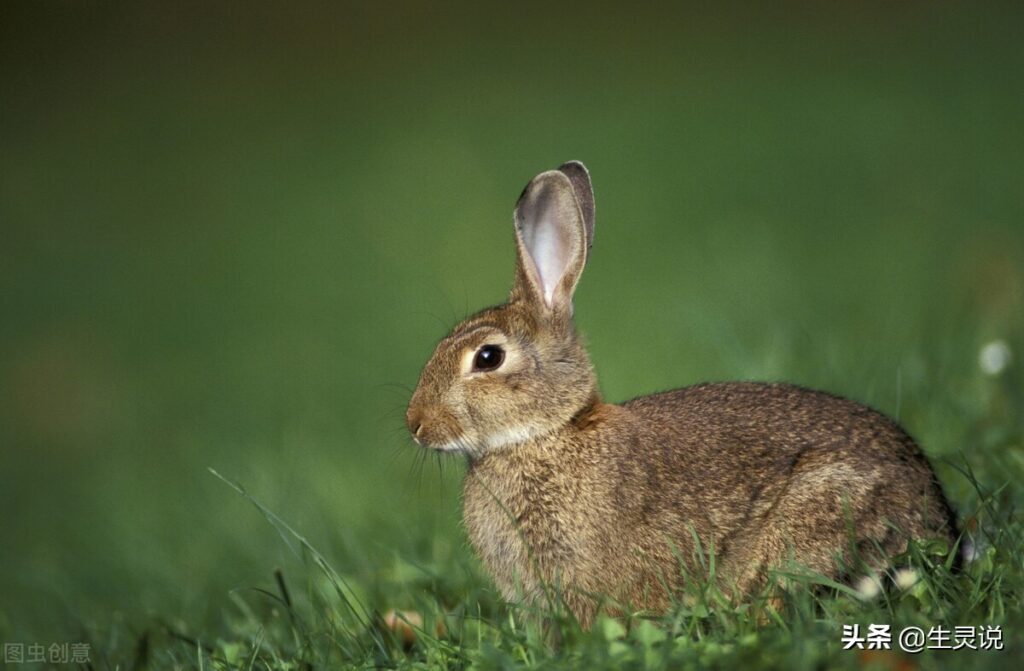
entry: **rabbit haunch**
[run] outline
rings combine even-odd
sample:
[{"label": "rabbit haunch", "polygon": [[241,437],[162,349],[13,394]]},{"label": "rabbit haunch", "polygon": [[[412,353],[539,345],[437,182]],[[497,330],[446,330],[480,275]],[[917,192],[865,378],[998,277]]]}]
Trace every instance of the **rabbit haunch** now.
[{"label": "rabbit haunch", "polygon": [[[594,234],[594,203],[589,174],[575,161],[535,177],[525,189],[515,210],[516,273],[509,301],[468,318],[438,344],[410,401],[406,420],[415,440],[426,448],[462,452],[470,459],[464,486],[464,520],[471,541],[506,599],[545,602],[551,585],[584,626],[589,626],[602,603],[660,611],[668,608],[683,587],[683,575],[702,570],[697,552],[714,552],[720,586],[738,600],[764,588],[772,569],[797,566],[840,580],[847,570],[881,569],[914,538],[956,541],[955,520],[927,459],[907,433],[886,416],[850,400],[791,385],[741,382],[697,385],[612,405],[601,400],[591,362],[572,322],[572,296],[586,263]],[[504,355],[497,368],[475,369],[475,354],[484,346],[500,348]]]}]

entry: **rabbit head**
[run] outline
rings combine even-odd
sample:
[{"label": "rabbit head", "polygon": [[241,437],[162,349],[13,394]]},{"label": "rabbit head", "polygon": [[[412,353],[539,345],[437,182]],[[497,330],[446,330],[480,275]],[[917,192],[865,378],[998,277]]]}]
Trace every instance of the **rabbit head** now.
[{"label": "rabbit head", "polygon": [[525,188],[517,204],[514,219],[517,261],[514,283],[508,303],[483,310],[459,324],[438,345],[424,368],[405,417],[414,440],[425,447],[479,456],[489,451],[510,447],[561,427],[597,400],[596,382],[590,361],[572,323],[572,298],[589,253],[594,231],[594,201],[589,175],[581,163],[571,162],[535,177]]}]

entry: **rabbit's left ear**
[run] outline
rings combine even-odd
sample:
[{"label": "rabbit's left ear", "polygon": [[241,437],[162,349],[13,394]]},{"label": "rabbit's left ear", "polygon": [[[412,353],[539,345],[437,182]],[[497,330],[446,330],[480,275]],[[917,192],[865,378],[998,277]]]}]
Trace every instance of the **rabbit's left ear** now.
[{"label": "rabbit's left ear", "polygon": [[[518,261],[514,293],[546,312],[572,314],[571,299],[587,258],[587,234],[584,214],[577,198],[573,180],[581,178],[579,172],[574,166],[568,174],[561,170],[548,171],[537,176],[527,185],[516,206],[515,221]],[[586,172],[580,163],[579,167],[585,178]],[[589,176],[585,183],[589,190]]]}]

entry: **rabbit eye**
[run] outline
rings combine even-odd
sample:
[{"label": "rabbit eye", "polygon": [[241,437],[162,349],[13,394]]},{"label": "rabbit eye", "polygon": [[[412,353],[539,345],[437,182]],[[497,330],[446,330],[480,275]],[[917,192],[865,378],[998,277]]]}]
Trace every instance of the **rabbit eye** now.
[{"label": "rabbit eye", "polygon": [[477,351],[473,361],[473,369],[476,371],[488,371],[497,369],[503,363],[505,354],[504,350],[500,347],[496,345],[485,345]]}]

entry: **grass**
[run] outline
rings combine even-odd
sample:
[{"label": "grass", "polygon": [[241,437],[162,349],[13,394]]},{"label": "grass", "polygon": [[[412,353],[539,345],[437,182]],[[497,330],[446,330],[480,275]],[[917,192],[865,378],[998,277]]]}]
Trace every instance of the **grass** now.
[{"label": "grass", "polygon": [[[309,541],[237,484],[213,470],[212,474],[254,505],[296,557],[287,574],[279,568],[266,586],[232,594],[221,634],[209,640],[169,622],[152,623],[120,665],[279,669],[360,667],[387,668],[685,668],[755,666],[759,668],[1004,668],[1007,653],[1020,645],[1020,598],[1024,569],[1020,520],[1000,502],[1005,491],[986,491],[967,466],[962,475],[975,489],[977,500],[967,517],[977,549],[975,558],[961,571],[951,569],[954,554],[947,548],[913,545],[896,563],[915,572],[917,579],[912,585],[898,586],[886,575],[884,589],[873,595],[821,577],[779,571],[791,586],[779,609],[761,599],[738,605],[730,603],[709,583],[695,578],[675,610],[659,618],[641,612],[622,618],[603,618],[589,631],[582,631],[556,600],[549,607],[501,606],[481,585],[479,576],[461,564],[436,562],[391,572],[367,565],[356,571],[340,572]],[[843,648],[841,637],[845,626],[858,625],[865,633],[871,624],[890,624],[894,649],[899,631],[913,626],[930,635],[936,630],[995,623],[1001,631],[998,651],[927,650],[916,656],[890,651]],[[388,603],[408,608],[390,617],[407,626],[387,625],[381,608]],[[363,586],[376,581],[379,593],[367,594]],[[452,573],[471,583],[451,584]]]},{"label": "grass", "polygon": [[[516,667],[1001,668],[1021,656],[1024,471],[1024,207],[1019,196],[1024,153],[1019,6],[937,6],[640,10],[609,7],[584,13],[549,6],[388,8],[312,5],[303,12],[259,3],[243,15],[209,5],[157,8],[11,2],[0,10],[0,578],[0,643],[89,642],[94,668]],[[750,608],[729,606],[695,580],[693,601],[662,618],[607,619],[588,633],[549,613],[562,644],[551,646],[538,613],[501,601],[467,545],[458,517],[462,463],[436,460],[411,445],[401,420],[408,393],[437,339],[464,315],[502,299],[512,279],[511,207],[528,178],[569,158],[583,159],[593,172],[598,208],[595,247],[577,294],[577,313],[608,400],[709,380],[785,380],[849,396],[894,416],[920,441],[981,554],[962,575],[951,575],[925,547],[906,560],[921,568],[921,582],[865,600],[838,586],[796,591],[764,625]],[[841,650],[842,626],[855,623],[906,626],[999,625],[1006,641],[1003,652],[932,651],[913,656]],[[424,625],[409,649],[380,624],[389,611],[418,613]],[[992,341],[1005,341],[1012,360],[996,375],[979,367],[979,352]]]}]

